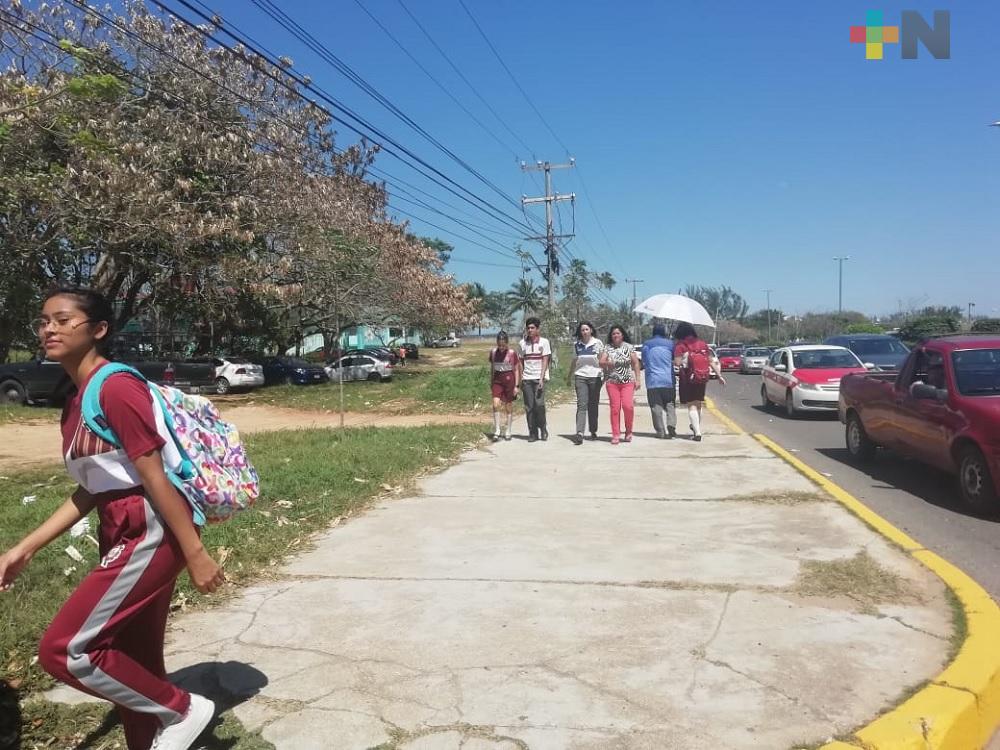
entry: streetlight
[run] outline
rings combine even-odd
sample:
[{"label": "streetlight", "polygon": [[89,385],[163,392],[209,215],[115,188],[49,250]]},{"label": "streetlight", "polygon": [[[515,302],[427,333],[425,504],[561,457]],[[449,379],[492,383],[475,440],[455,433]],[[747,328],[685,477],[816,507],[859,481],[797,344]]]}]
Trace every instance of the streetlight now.
[{"label": "streetlight", "polygon": [[843,262],[849,260],[851,256],[835,256],[833,259],[838,262],[839,273],[838,276],[838,315],[842,315],[843,305],[842,307],[843,275]]},{"label": "streetlight", "polygon": [[770,344],[771,342],[771,312],[770,293],[775,290],[771,289],[761,290],[766,294],[767,304],[766,302],[767,308],[768,332],[767,343]]}]

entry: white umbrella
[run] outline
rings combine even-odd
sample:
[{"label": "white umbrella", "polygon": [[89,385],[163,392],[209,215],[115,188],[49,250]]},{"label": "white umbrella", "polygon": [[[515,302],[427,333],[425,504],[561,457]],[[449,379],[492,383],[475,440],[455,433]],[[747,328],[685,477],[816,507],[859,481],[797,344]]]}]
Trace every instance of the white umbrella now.
[{"label": "white umbrella", "polygon": [[687,322],[697,325],[708,326],[714,328],[715,324],[709,314],[703,306],[695,300],[679,294],[659,294],[648,298],[635,307],[633,311],[659,318]]}]

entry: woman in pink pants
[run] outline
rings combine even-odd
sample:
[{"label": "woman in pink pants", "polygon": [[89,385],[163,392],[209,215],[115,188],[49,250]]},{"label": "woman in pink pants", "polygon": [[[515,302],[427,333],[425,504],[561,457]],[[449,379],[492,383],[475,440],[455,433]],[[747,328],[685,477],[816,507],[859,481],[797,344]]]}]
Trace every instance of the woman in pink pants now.
[{"label": "woman in pink pants", "polygon": [[605,371],[607,379],[606,387],[610,403],[610,412],[612,444],[617,445],[620,441],[620,415],[624,410],[625,433],[624,442],[631,442],[634,418],[634,393],[641,388],[639,359],[624,330],[620,325],[611,326],[608,336],[608,343],[601,356],[601,364]]}]

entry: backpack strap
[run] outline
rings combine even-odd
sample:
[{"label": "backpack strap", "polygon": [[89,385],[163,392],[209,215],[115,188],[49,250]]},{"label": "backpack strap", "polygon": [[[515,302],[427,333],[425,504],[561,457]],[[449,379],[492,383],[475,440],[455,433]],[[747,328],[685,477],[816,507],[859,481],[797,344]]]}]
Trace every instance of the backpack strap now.
[{"label": "backpack strap", "polygon": [[112,362],[99,368],[97,372],[92,376],[86,387],[81,400],[81,414],[85,425],[101,439],[117,448],[122,448],[121,443],[108,424],[103,408],[100,402],[100,391],[105,381],[113,375],[124,372],[130,374],[148,385],[148,380],[136,369],[122,363]]}]

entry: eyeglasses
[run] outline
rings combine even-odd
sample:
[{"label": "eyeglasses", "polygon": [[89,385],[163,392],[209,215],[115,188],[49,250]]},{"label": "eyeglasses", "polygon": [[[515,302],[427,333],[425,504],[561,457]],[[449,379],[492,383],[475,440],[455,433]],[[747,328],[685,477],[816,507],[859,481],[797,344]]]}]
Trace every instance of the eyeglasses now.
[{"label": "eyeglasses", "polygon": [[58,331],[69,331],[74,330],[85,323],[93,322],[89,319],[85,319],[77,321],[72,318],[57,318],[47,319],[38,317],[30,322],[30,329],[40,335],[47,329],[51,327]]}]

